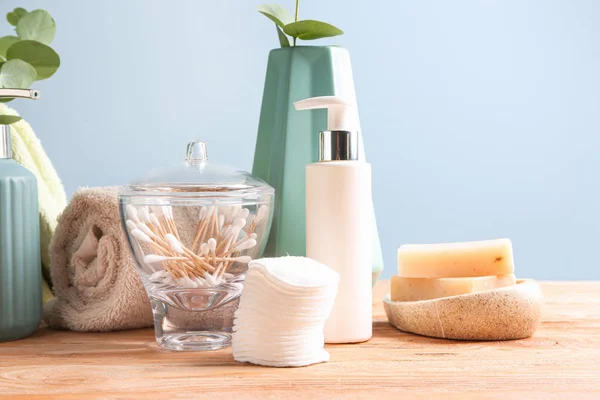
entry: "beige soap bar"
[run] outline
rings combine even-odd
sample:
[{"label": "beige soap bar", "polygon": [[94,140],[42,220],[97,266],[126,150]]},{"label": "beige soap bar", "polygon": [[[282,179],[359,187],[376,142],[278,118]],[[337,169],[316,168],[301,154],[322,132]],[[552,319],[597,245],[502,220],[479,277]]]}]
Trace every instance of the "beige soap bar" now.
[{"label": "beige soap bar", "polygon": [[514,274],[507,275],[459,278],[408,278],[396,276],[392,277],[391,282],[391,301],[414,301],[435,299],[452,296],[474,293],[492,289],[496,289],[516,284],[516,280]]},{"label": "beige soap bar", "polygon": [[427,278],[460,277],[490,276],[510,274],[514,273],[512,244],[509,238],[483,241],[454,243],[436,244],[403,245],[398,250],[398,275],[404,277]]}]

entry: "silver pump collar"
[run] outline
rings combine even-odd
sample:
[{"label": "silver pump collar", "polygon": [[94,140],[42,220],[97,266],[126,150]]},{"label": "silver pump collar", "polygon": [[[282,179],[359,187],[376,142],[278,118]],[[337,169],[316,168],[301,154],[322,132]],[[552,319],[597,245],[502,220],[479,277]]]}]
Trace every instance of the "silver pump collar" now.
[{"label": "silver pump collar", "polygon": [[357,131],[334,130],[330,131],[321,131],[319,137],[319,161],[347,161],[358,160],[359,137]]}]

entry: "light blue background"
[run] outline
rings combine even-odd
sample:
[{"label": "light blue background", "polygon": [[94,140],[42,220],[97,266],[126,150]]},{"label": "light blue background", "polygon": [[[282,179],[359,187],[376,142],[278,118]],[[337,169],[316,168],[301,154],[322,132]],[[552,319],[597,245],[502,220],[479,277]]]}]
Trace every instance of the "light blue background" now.
[{"label": "light blue background", "polygon": [[[471,240],[505,237],[513,239],[518,276],[542,279],[600,279],[600,203],[599,199],[600,147],[600,2],[595,0],[530,1],[516,0],[394,1],[302,0],[300,18],[323,19],[347,31],[342,37],[311,43],[344,45],[351,53],[367,155],[373,166],[373,191],[386,265],[384,277],[394,273],[396,248],[399,244]],[[54,78],[35,84],[42,92],[41,102],[12,102],[35,128],[63,180],[69,196],[79,186],[120,185],[151,168],[179,161],[190,138],[201,138],[208,142],[211,159],[251,170],[268,51],[278,44],[273,24],[254,10],[261,1],[67,0],[3,0],[0,9],[3,14],[17,6],[48,9],[57,20],[58,32],[53,46],[62,57],[62,66]],[[0,33],[9,34],[9,25],[3,20]],[[292,10],[294,0],[278,0]]]}]

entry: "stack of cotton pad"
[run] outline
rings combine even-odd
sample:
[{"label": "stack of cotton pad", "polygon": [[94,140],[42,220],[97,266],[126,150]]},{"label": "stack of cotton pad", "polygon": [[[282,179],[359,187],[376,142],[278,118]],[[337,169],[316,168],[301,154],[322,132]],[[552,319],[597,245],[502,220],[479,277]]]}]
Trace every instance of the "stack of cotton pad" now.
[{"label": "stack of cotton pad", "polygon": [[304,366],[329,360],[329,353],[324,350],[323,326],[329,315],[336,295],[339,275],[328,267],[305,257],[283,257],[254,260],[250,263],[240,301],[239,307],[235,314],[232,343],[234,360],[269,366],[281,367]]}]

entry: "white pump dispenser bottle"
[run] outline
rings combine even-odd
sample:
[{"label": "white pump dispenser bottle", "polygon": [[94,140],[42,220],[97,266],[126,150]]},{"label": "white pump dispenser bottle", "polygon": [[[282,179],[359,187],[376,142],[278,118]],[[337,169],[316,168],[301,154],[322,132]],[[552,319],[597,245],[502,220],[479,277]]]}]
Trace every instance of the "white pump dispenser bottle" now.
[{"label": "white pump dispenser bottle", "polygon": [[324,108],[328,109],[328,130],[319,133],[319,161],[306,166],[306,256],[328,266],[340,274],[338,292],[330,315],[325,324],[324,335],[326,343],[354,343],[369,340],[372,335],[372,291],[371,258],[372,251],[371,212],[371,166],[363,160],[359,160],[357,118],[356,110],[345,99],[335,96],[324,96],[302,100],[294,103],[296,110],[306,110]]}]

